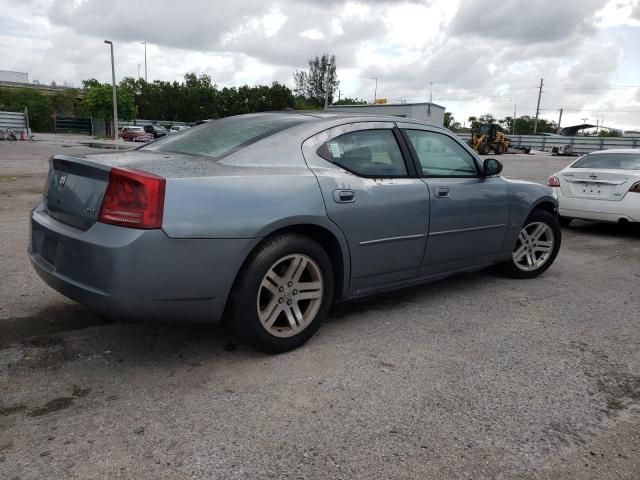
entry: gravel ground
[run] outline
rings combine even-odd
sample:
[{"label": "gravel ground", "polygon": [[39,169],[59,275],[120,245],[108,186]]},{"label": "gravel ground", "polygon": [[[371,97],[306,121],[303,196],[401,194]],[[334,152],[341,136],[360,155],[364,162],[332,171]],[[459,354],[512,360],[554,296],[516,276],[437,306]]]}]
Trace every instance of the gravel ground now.
[{"label": "gravel ground", "polygon": [[[489,270],[336,307],[319,333],[302,349],[279,356],[264,356],[240,344],[221,326],[197,327],[109,324],[48,288],[33,271],[26,256],[29,211],[41,193],[49,157],[53,152],[80,153],[91,150],[88,137],[42,136],[39,142],[0,143],[0,236],[2,246],[0,296],[0,479],[74,478],[83,479],[142,478],[337,478],[352,479],[461,478],[640,479],[640,300],[637,287],[640,276],[640,230],[580,222],[564,231],[563,246],[555,265],[542,277],[527,281],[511,281]],[[543,182],[572,159],[541,155],[503,155],[506,176]]]}]

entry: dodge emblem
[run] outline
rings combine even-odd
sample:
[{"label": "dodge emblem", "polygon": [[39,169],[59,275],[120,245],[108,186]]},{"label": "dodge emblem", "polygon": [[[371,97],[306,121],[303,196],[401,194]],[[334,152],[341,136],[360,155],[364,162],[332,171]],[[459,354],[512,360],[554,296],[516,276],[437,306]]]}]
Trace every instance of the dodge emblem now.
[{"label": "dodge emblem", "polygon": [[65,175],[63,175],[59,177],[58,182],[58,187],[59,189],[63,188],[66,182],[67,176]]}]

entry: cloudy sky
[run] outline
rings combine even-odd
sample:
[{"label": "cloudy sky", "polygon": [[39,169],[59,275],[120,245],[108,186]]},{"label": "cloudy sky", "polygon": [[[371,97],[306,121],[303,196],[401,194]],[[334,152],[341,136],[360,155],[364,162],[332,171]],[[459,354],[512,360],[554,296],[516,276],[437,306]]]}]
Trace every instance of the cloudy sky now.
[{"label": "cloudy sky", "polygon": [[360,1],[324,0],[21,0],[0,0],[0,70],[28,71],[30,80],[77,83],[92,76],[102,81],[110,81],[108,48],[103,39],[114,41],[117,79],[144,74],[144,40],[147,44],[149,79],[176,80],[186,72],[208,73],[219,86],[281,82],[292,87],[292,71],[305,68],[308,57],[325,52],[336,54],[341,95],[373,100],[375,77],[379,78],[377,95],[390,101],[425,101],[433,88],[433,101],[446,107],[459,120],[489,112],[501,117],[512,115],[515,103],[519,114],[536,114],[537,86],[543,76],[542,117],[557,120],[559,108],[564,108],[563,125],[600,120],[607,126],[640,129],[640,0],[507,0],[492,2],[485,0],[366,0]]}]

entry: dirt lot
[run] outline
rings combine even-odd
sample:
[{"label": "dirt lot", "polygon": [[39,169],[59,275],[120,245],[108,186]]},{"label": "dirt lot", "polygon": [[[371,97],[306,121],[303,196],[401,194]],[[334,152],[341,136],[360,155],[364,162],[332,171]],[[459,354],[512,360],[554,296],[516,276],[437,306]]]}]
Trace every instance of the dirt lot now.
[{"label": "dirt lot", "polygon": [[[109,324],[48,288],[31,269],[26,253],[29,231],[28,214],[41,195],[49,155],[55,152],[74,154],[92,150],[86,137],[46,136],[39,142],[0,143],[0,473],[0,479],[93,478],[339,478],[350,479],[463,478],[640,479],[640,230],[579,222],[564,231],[562,251],[553,267],[542,277],[528,281],[511,281],[490,270],[337,307],[319,333],[305,347],[285,355],[265,356],[237,343],[221,326],[204,327]],[[504,155],[505,175],[543,182],[571,160],[546,156]]]}]

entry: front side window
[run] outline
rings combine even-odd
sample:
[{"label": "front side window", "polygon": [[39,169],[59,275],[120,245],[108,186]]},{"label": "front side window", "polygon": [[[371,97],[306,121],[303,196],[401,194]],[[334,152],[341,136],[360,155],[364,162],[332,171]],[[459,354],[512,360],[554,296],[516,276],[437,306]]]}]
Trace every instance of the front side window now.
[{"label": "front side window", "polygon": [[366,130],[347,133],[329,140],[319,147],[317,153],[323,158],[353,173],[367,177],[400,177],[407,176],[406,166],[401,152],[392,130],[388,129]]},{"label": "front side window", "polygon": [[453,139],[446,135],[434,132],[415,130],[406,130],[406,133],[418,157],[420,165],[422,169],[423,175],[430,177],[476,177],[478,173],[475,161],[469,153]]}]

